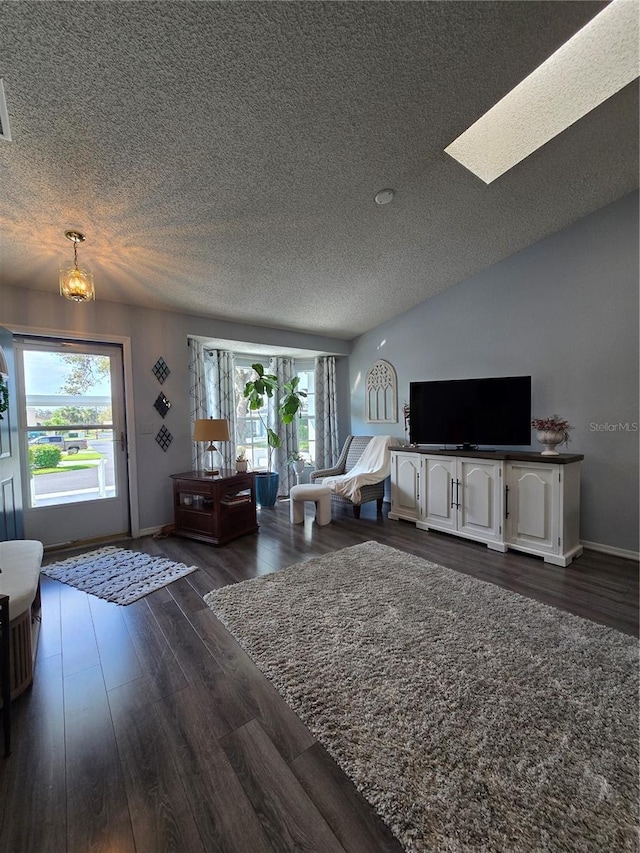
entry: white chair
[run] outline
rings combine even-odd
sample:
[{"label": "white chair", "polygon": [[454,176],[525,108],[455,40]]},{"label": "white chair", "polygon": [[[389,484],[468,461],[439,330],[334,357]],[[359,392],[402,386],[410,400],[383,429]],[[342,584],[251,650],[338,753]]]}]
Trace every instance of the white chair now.
[{"label": "white chair", "polygon": [[[358,436],[348,435],[338,461],[334,467],[315,471],[311,473],[310,478],[311,482],[326,477],[343,475],[349,472],[356,465],[373,436]],[[384,495],[384,478],[379,482],[374,484],[366,485],[361,488],[361,498],[359,504],[355,504],[348,498],[332,492],[332,501],[352,506],[355,519],[360,517],[361,505],[366,502],[376,500],[378,513],[382,512]]]}]

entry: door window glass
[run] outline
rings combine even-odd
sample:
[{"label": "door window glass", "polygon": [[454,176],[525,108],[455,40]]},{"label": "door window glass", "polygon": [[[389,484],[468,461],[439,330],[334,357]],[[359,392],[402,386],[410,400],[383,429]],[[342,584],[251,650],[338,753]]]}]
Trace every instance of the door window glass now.
[{"label": "door window glass", "polygon": [[111,358],[107,355],[78,352],[58,352],[38,347],[34,349],[23,348],[22,367],[25,394],[21,425],[22,439],[26,447],[30,479],[29,504],[30,508],[114,497],[118,494],[114,465],[114,450],[116,437],[113,427],[111,373]]}]

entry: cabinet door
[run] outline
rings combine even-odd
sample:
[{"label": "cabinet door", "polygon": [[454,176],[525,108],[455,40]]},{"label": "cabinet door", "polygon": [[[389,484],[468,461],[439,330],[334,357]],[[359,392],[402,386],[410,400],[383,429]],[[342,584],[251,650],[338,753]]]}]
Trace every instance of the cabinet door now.
[{"label": "cabinet door", "polygon": [[436,529],[453,530],[457,529],[457,509],[453,502],[457,500],[454,492],[456,476],[456,459],[451,457],[435,457],[425,456],[424,460],[425,482],[423,489],[424,493],[424,516],[427,526]]},{"label": "cabinet door", "polygon": [[479,540],[497,540],[502,538],[502,513],[501,509],[502,489],[502,463],[478,459],[459,459],[457,476],[458,484],[456,488],[458,508],[458,531]]},{"label": "cabinet door", "polygon": [[421,488],[422,456],[416,453],[396,453],[391,454],[392,463],[391,478],[391,511],[394,516],[409,520],[416,520],[420,517],[421,495]]},{"label": "cabinet door", "polygon": [[507,484],[509,488],[507,503],[507,533],[508,543],[536,553],[557,553],[559,546],[559,486],[557,465],[540,465],[512,462],[507,464]]}]

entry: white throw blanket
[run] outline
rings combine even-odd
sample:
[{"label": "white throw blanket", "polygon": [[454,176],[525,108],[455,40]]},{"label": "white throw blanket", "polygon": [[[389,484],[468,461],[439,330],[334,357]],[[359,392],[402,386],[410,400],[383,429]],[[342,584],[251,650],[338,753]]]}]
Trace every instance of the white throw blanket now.
[{"label": "white throw blanket", "polygon": [[369,443],[355,466],[348,472],[342,475],[327,477],[322,479],[322,484],[330,487],[332,491],[350,500],[356,504],[360,503],[362,486],[374,484],[384,480],[390,473],[390,447],[397,445],[397,440],[387,435],[385,436],[374,436]]}]

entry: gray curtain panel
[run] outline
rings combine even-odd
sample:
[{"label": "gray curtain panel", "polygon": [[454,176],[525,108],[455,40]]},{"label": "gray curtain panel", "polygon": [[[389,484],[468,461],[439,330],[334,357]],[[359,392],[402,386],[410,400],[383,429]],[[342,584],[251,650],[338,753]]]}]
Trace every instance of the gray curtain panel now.
[{"label": "gray curtain panel", "polygon": [[[278,397],[274,397],[269,408],[269,425],[278,435],[282,441],[282,446],[273,451],[273,461],[272,468],[280,474],[279,481],[278,496],[288,496],[290,489],[296,482],[292,466],[287,461],[290,454],[298,449],[297,418],[291,424],[285,425],[278,422],[277,408],[282,394],[278,391]],[[283,383],[290,381],[295,375],[294,359],[275,357],[270,360],[269,366],[270,372],[277,376],[279,389]]]},{"label": "gray curtain panel", "polygon": [[[209,417],[207,401],[207,387],[206,374],[207,368],[205,356],[205,349],[200,342],[188,337],[189,369],[190,386],[189,390],[190,410],[190,433],[192,437],[195,420]],[[204,446],[202,442],[192,442],[192,470],[197,471],[203,470],[204,464]]]},{"label": "gray curtain panel", "polygon": [[230,438],[229,442],[221,442],[219,448],[222,458],[222,467],[235,470],[236,446],[235,436],[236,430],[235,367],[234,353],[228,351],[208,350],[207,359],[209,367],[207,374],[210,403],[210,416],[216,418],[224,418],[228,420]]},{"label": "gray curtain panel", "polygon": [[[189,338],[190,408],[191,434],[196,419],[209,418],[226,418],[229,423],[230,441],[220,443],[218,447],[221,457],[221,467],[235,470],[235,442],[236,408],[234,388],[234,379],[235,363],[233,353],[209,349],[195,339]],[[192,456],[193,470],[202,470],[205,462],[205,446],[203,442],[192,442]]]},{"label": "gray curtain panel", "polygon": [[315,466],[317,470],[332,467],[336,462],[340,453],[338,434],[337,403],[335,356],[316,357],[315,381],[316,395],[316,445]]}]

